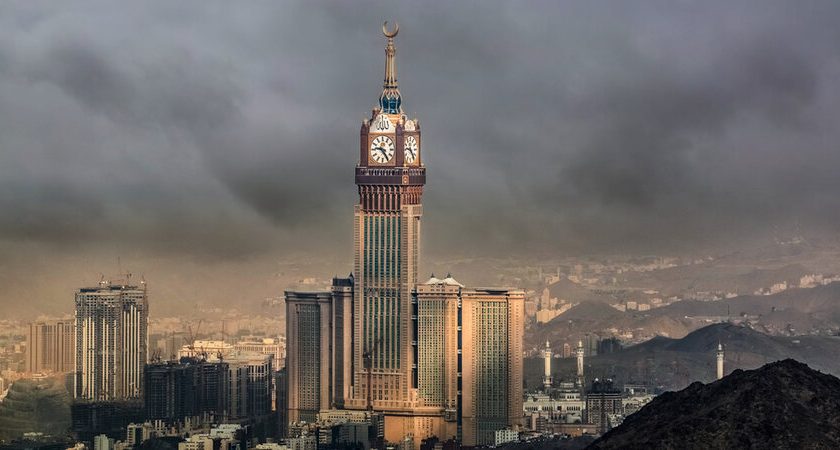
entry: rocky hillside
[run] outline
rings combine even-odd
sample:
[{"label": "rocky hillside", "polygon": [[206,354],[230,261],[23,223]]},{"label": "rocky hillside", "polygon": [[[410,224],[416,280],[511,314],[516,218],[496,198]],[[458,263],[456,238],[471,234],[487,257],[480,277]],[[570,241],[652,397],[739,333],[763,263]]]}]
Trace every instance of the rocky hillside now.
[{"label": "rocky hillside", "polygon": [[743,448],[840,448],[840,379],[814,370],[802,363],[788,359],[768,364],[756,370],[737,370],[720,380],[709,384],[693,383],[682,391],[665,393],[625,420],[623,424],[607,433],[588,448],[595,449],[720,449]]},{"label": "rocky hillside", "polygon": [[7,396],[0,405],[0,442],[20,438],[24,432],[38,432],[57,437],[67,435],[71,424],[70,405],[70,396],[65,387],[63,380],[58,377],[51,378],[18,380],[11,385]]}]

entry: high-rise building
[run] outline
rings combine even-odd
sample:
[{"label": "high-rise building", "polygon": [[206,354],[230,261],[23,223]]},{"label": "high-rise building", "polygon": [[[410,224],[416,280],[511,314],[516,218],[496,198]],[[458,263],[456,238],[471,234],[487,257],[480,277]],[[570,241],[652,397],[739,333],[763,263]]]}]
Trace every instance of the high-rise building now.
[{"label": "high-rise building", "polygon": [[286,378],[288,385],[287,396],[288,418],[289,422],[315,422],[319,410],[330,408],[332,399],[331,394],[331,361],[330,340],[332,331],[331,318],[332,295],[330,291],[314,292],[285,291],[286,306],[287,344]]},{"label": "high-rise building", "polygon": [[147,419],[158,420],[163,420],[167,423],[173,423],[196,415],[196,395],[195,391],[196,369],[194,365],[170,362],[148,364],[144,368],[144,411]]},{"label": "high-rise building", "polygon": [[273,359],[271,355],[249,352],[236,352],[227,357],[225,363],[229,368],[229,381],[230,385],[229,398],[230,405],[226,420],[247,420],[253,423],[265,423],[269,421],[272,411],[274,383]]},{"label": "high-rise building", "polygon": [[722,344],[719,343],[717,349],[716,356],[716,360],[717,364],[716,367],[717,369],[716,376],[718,380],[723,378],[724,374],[724,350]]},{"label": "high-rise building", "polygon": [[145,282],[138,286],[125,283],[102,281],[99,286],[79,289],[75,295],[76,346],[74,399],[95,401],[132,400],[142,400],[143,384],[143,367],[147,360],[147,341],[148,309],[147,292]]},{"label": "high-rise building", "polygon": [[422,162],[420,126],[416,119],[410,119],[403,113],[401,96],[398,88],[394,40],[399,27],[390,32],[383,25],[383,31],[387,39],[384,84],[378,105],[361,125],[360,138],[360,158],[355,175],[360,200],[355,208],[354,233],[355,260],[353,273],[356,285],[354,290],[353,373],[351,396],[345,403],[350,408],[366,408],[370,405],[374,410],[386,412],[386,439],[401,438],[413,428],[412,414],[415,406],[412,395],[411,290],[416,283],[422,209],[421,199],[425,182],[425,168]]},{"label": "high-rise building", "polygon": [[418,418],[414,426],[414,438],[435,436],[443,440],[459,438],[464,446],[493,445],[496,430],[519,428],[523,417],[522,402],[522,331],[524,327],[524,292],[520,290],[483,288],[467,289],[450,276],[440,279],[433,277],[426,282],[415,286],[412,315],[415,340],[414,372],[417,400],[414,415]]},{"label": "high-rise building", "polygon": [[147,420],[161,420],[167,424],[183,423],[186,418],[204,416],[210,419],[216,418],[220,420],[226,416],[229,393],[227,387],[230,383],[228,364],[224,362],[211,362],[190,358],[183,358],[178,362],[166,362],[147,364],[144,370],[144,411]]},{"label": "high-rise building", "polygon": [[340,408],[345,407],[345,400],[350,398],[350,389],[353,376],[353,304],[354,278],[352,274],[346,278],[334,278],[332,282],[332,305],[331,309],[332,335],[331,348],[332,346],[331,374],[333,387],[332,392],[333,407]]},{"label": "high-rise building", "polygon": [[384,437],[387,442],[420,444],[424,438],[463,439],[464,445],[493,444],[497,430],[518,429],[522,418],[522,336],[524,329],[524,292],[517,289],[467,289],[449,276],[418,284],[417,273],[425,169],[422,158],[419,120],[405,116],[397,83],[394,40],[399,28],[389,31],[385,25],[385,80],[378,104],[360,126],[360,158],[354,173],[359,196],[354,212],[354,263],[351,277],[333,280],[331,291],[310,292],[286,291],[287,354],[286,393],[289,423],[316,421],[317,412],[335,408],[375,413],[384,418]]},{"label": "high-rise building", "polygon": [[460,405],[461,441],[464,446],[491,445],[495,442],[495,431],[503,429],[518,429],[521,425],[523,414],[523,367],[524,291],[516,289],[475,288],[461,290],[461,328],[462,384]]},{"label": "high-rise building", "polygon": [[284,366],[281,370],[275,372],[275,386],[276,396],[278,433],[277,437],[283,439],[288,437],[288,427],[289,423],[288,412],[288,383],[287,378],[288,368]]},{"label": "high-rise building", "polygon": [[146,418],[150,420],[161,420],[167,424],[184,423],[186,418],[196,417],[220,422],[229,421],[254,424],[268,422],[272,411],[271,405],[274,389],[274,373],[272,369],[272,356],[254,352],[233,352],[226,359],[210,361],[194,358],[183,358],[178,362],[166,362],[149,364],[145,368],[145,380],[144,407]]},{"label": "high-rise building", "polygon": [[26,342],[26,371],[30,373],[53,372],[59,373],[75,371],[75,320],[54,320],[33,322],[29,326]]},{"label": "high-rise building", "polygon": [[457,438],[458,432],[458,408],[461,358],[459,354],[460,348],[459,330],[461,317],[460,303],[463,286],[450,276],[440,280],[433,276],[426,282],[415,287],[412,303],[414,345],[413,370],[413,384],[416,389],[417,401],[414,413],[418,418],[414,433],[417,438],[435,436],[442,440]]},{"label": "high-rise building", "polygon": [[233,345],[233,349],[238,352],[251,352],[272,356],[272,366],[276,371],[283,366],[285,357],[285,348],[281,343],[279,339],[273,338],[266,338],[251,337],[238,341]]}]

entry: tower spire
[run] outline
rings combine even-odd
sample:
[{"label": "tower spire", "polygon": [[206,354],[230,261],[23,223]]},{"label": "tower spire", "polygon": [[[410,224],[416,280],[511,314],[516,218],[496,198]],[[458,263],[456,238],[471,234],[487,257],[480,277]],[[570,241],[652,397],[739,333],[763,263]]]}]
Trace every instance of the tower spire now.
[{"label": "tower spire", "polygon": [[394,43],[394,37],[399,33],[399,26],[396,22],[393,31],[388,31],[387,26],[388,22],[385,20],[382,30],[384,35],[387,39],[387,43],[385,49],[385,75],[382,94],[380,97],[380,106],[383,113],[392,114],[398,114],[402,112],[401,107],[401,99],[397,83],[397,74],[395,58],[396,50]]}]

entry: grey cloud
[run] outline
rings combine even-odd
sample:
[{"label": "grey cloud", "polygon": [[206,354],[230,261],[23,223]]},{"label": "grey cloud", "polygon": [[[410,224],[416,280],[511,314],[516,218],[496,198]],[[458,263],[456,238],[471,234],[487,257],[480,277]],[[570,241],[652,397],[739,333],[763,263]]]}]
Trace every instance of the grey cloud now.
[{"label": "grey cloud", "polygon": [[[701,4],[546,2],[526,6],[428,3],[423,5],[294,3],[230,6],[196,2],[177,5],[147,3],[119,9],[105,2],[59,7],[7,3],[3,28],[0,49],[0,100],[0,119],[22,125],[0,130],[0,204],[20,214],[0,219],[1,239],[51,242],[95,240],[85,221],[96,217],[112,236],[155,251],[220,256],[313,250],[342,254],[349,248],[359,121],[375,102],[382,74],[382,38],[377,33],[383,19],[397,19],[403,28],[397,40],[399,76],[407,112],[422,119],[428,171],[425,244],[432,254],[518,252],[583,252],[622,249],[630,240],[637,251],[706,245],[709,239],[733,239],[792,217],[826,230],[837,217],[840,186],[829,168],[840,162],[836,153],[837,51],[837,6],[827,2],[794,8],[784,2],[709,2]],[[131,220],[131,207],[142,209],[142,221]]]}]

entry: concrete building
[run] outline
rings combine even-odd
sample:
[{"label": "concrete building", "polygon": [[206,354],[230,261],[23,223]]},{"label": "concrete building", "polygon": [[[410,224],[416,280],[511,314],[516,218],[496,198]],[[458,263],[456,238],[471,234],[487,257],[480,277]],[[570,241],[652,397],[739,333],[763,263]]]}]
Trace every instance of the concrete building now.
[{"label": "concrete building", "polygon": [[[584,413],[586,405],[580,389],[576,388],[574,383],[562,382],[556,389],[552,390],[551,395],[540,393],[527,394],[523,403],[523,412],[532,430],[543,432],[548,431],[548,425],[562,423],[569,424],[582,423],[584,419]],[[543,428],[538,428],[539,419],[544,419]]]},{"label": "concrete building", "polygon": [[152,423],[148,422],[142,423],[131,423],[126,428],[126,440],[125,442],[128,447],[133,447],[138,446],[152,437],[156,430]]},{"label": "concrete building", "polygon": [[272,415],[272,411],[274,388],[274,373],[272,363],[273,359],[272,355],[250,352],[234,352],[224,362],[229,369],[229,406],[226,420],[245,421],[252,423],[268,423]]},{"label": "concrete building", "polygon": [[230,370],[227,362],[211,362],[198,359],[183,358],[178,362],[167,362],[147,364],[144,370],[144,408],[146,420],[160,420],[169,425],[184,423],[187,418],[204,416],[208,418],[221,420],[227,417],[230,406]]},{"label": "concrete building", "polygon": [[60,373],[71,372],[75,370],[75,319],[55,320],[34,322],[30,324],[26,339],[26,372],[31,373]]},{"label": "concrete building", "polygon": [[618,424],[623,418],[623,398],[622,391],[614,387],[612,380],[603,380],[595,379],[586,394],[586,414],[588,423],[594,424],[597,433],[601,434],[605,433]]},{"label": "concrete building", "polygon": [[355,169],[355,181],[358,188],[359,199],[354,212],[354,288],[353,371],[349,398],[345,400],[345,407],[356,409],[370,408],[386,413],[386,440],[398,442],[408,435],[419,436],[414,427],[426,421],[414,417],[415,399],[412,388],[411,291],[417,282],[422,208],[421,200],[426,177],[419,120],[409,118],[403,111],[397,80],[395,37],[399,29],[392,32],[382,29],[386,36],[385,59],[385,80],[378,104],[361,124],[359,162]]},{"label": "concrete building", "polygon": [[232,346],[234,351],[239,352],[243,352],[256,353],[270,356],[272,359],[272,367],[276,370],[284,366],[285,360],[285,346],[281,345],[280,339],[274,338],[265,338],[251,337],[237,342]]},{"label": "concrete building", "polygon": [[333,277],[331,289],[332,299],[331,320],[332,324],[331,343],[332,350],[331,367],[332,391],[332,406],[338,408],[344,408],[346,399],[350,399],[353,376],[353,349],[354,312],[353,308],[355,277],[351,274],[346,278]]},{"label": "concrete building", "polygon": [[331,362],[332,358],[330,340],[332,332],[331,319],[332,296],[330,291],[316,292],[285,291],[286,302],[287,348],[287,402],[289,422],[315,422],[319,410],[330,408],[332,399],[331,382]]},{"label": "concrete building", "polygon": [[332,290],[313,292],[287,291],[287,399],[290,436],[303,427],[300,422],[313,422],[320,410],[339,408],[380,413],[384,419],[385,441],[418,448],[424,438],[461,439],[465,445],[494,444],[496,430],[517,430],[522,420],[522,336],[524,329],[524,291],[513,289],[467,289],[449,276],[418,284],[417,269],[419,258],[422,197],[426,173],[422,157],[420,123],[403,113],[396,78],[394,31],[383,30],[387,39],[385,81],[378,105],[361,124],[359,161],[354,171],[359,198],[354,210],[354,262],[351,277],[333,280]]},{"label": "concrete building", "polygon": [[74,398],[95,401],[141,399],[143,390],[143,367],[147,360],[148,303],[145,281],[139,285],[131,285],[125,282],[101,282],[99,286],[79,289],[75,295],[75,320],[76,342]]},{"label": "concrete building", "polygon": [[115,441],[104,434],[101,434],[94,437],[93,442],[94,450],[111,450]]},{"label": "concrete building", "polygon": [[724,378],[724,350],[722,344],[719,343],[716,354],[716,361],[717,359],[716,370],[717,368],[716,375],[718,380]]},{"label": "concrete building", "polygon": [[464,446],[487,445],[493,442],[496,430],[508,428],[518,430],[522,423],[523,384],[523,371],[524,291],[514,289],[501,289],[478,288],[462,290],[461,323],[462,327],[461,368],[462,378],[461,421],[462,432],[461,441]]},{"label": "concrete building", "polygon": [[288,437],[289,421],[288,396],[288,383],[287,378],[288,368],[284,367],[275,373],[275,395],[278,431],[278,437],[282,439]]},{"label": "concrete building", "polygon": [[570,358],[572,355],[571,346],[568,342],[563,344],[563,348],[562,357],[565,358]]},{"label": "concrete building", "polygon": [[416,431],[425,437],[435,436],[442,440],[457,438],[458,428],[458,385],[460,381],[458,372],[459,356],[459,330],[461,315],[460,303],[463,286],[450,276],[440,279],[433,276],[428,281],[415,287],[412,300],[413,357],[414,367],[412,373],[413,385],[416,389],[417,400],[415,411],[416,416],[425,418]]},{"label": "concrete building", "polygon": [[169,425],[184,424],[194,417],[202,421],[233,421],[245,424],[263,424],[271,422],[274,387],[274,372],[272,368],[273,356],[250,352],[234,352],[222,361],[207,361],[195,358],[183,358],[178,362],[153,363],[146,366],[144,374],[146,387],[144,398],[145,418],[152,420],[160,420]]},{"label": "concrete building", "polygon": [[496,447],[506,443],[517,442],[519,439],[519,432],[514,430],[505,429],[495,431],[494,436],[494,440],[492,445]]},{"label": "concrete building", "polygon": [[184,345],[178,350],[178,358],[199,358],[211,361],[215,361],[226,358],[236,350],[232,344],[219,340],[195,340]]}]

